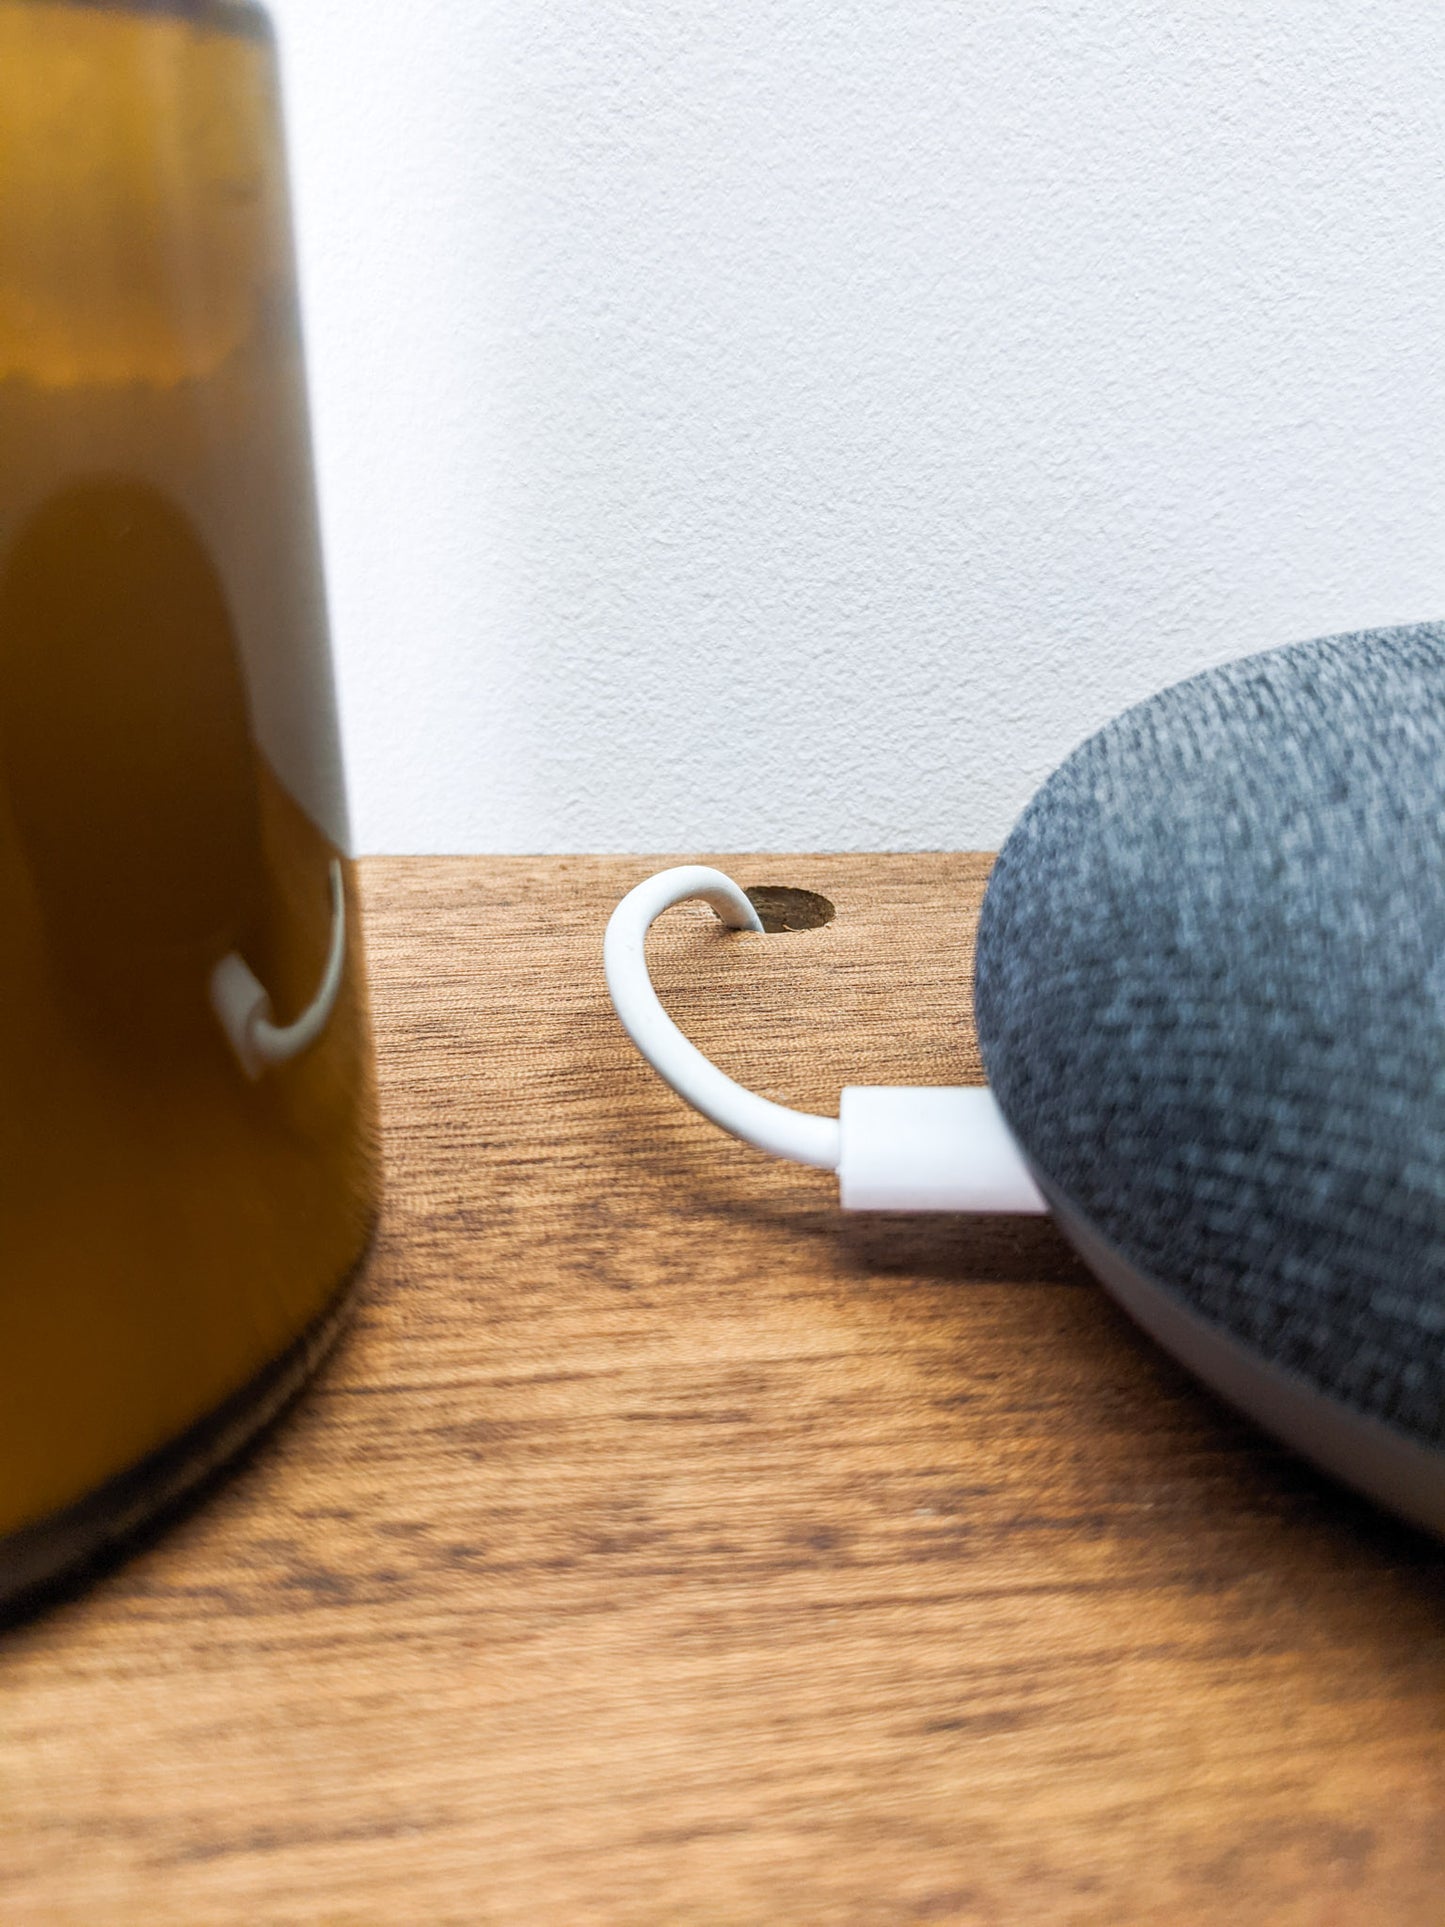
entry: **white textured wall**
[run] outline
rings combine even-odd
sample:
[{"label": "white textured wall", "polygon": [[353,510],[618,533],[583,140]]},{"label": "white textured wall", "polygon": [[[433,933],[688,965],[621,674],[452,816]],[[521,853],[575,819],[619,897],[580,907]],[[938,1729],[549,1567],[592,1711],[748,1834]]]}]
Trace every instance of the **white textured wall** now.
[{"label": "white textured wall", "polygon": [[1202,664],[1311,633],[1445,613],[1445,10],[1438,0],[1156,0],[690,0],[276,0],[285,51],[336,642],[359,847],[387,851],[989,846],[1069,745],[1123,704]]}]

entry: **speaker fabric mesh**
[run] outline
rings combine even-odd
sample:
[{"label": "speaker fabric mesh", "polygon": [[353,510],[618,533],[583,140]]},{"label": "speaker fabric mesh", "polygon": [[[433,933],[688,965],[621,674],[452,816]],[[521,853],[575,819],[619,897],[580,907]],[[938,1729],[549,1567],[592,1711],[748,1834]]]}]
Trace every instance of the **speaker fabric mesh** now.
[{"label": "speaker fabric mesh", "polygon": [[1007,841],[990,880],[977,941],[976,1018],[989,1081],[1023,1149],[1037,1168],[1128,1261],[1264,1356],[1359,1410],[1431,1443],[1445,1443],[1445,625],[1430,624],[1332,637],[1256,656],[1197,676],[1128,711],[1080,747],[1039,791]]}]

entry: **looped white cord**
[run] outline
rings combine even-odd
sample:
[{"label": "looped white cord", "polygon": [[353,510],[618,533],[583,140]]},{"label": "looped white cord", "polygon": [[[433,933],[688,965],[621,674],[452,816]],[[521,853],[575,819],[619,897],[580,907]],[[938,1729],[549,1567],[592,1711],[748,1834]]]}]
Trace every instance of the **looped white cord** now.
[{"label": "looped white cord", "polygon": [[239,953],[232,951],[214,967],[209,985],[212,1007],[245,1073],[255,1081],[266,1067],[288,1063],[317,1041],[331,1017],[344,975],[346,928],[344,886],[340,863],[333,859],[329,869],[331,932],[323,974],[315,996],[294,1023],[280,1027],[273,1022],[270,995]]},{"label": "looped white cord", "polygon": [[727,927],[761,933],[762,924],[744,893],[722,872],[703,866],[682,866],[659,873],[636,887],[619,903],[610,920],[604,943],[604,965],[609,992],[621,1022],[639,1052],[674,1092],[717,1125],[764,1151],[807,1165],[835,1171],[840,1158],[840,1128],[837,1120],[787,1109],[746,1090],[711,1063],[678,1029],[660,1004],[646,971],[645,938],[650,925],[666,908],[694,898],[708,903]]},{"label": "looped white cord", "polygon": [[604,951],[607,984],[622,1025],[646,1061],[677,1094],[717,1125],[768,1153],[838,1172],[840,1204],[847,1210],[1043,1213],[1048,1207],[992,1093],[983,1087],[845,1087],[839,1120],[793,1111],[752,1094],[721,1072],[686,1039],[663,1011],[647,975],[644,946],[649,926],[664,909],[688,899],[703,899],[729,928],[761,931],[762,925],[744,893],[724,873],[688,865],[660,873],[636,887],[617,907],[607,929]]}]

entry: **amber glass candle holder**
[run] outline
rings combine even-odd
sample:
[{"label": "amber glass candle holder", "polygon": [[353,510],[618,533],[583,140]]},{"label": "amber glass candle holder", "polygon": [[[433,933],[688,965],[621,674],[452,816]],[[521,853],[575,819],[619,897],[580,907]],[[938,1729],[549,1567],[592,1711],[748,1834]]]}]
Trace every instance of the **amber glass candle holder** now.
[{"label": "amber glass candle holder", "polygon": [[212,1468],[276,1411],[324,1349],[369,1236],[377,1197],[371,1052],[328,650],[273,40],[264,14],[239,0],[0,0],[0,1599],[16,1599],[125,1534]]}]

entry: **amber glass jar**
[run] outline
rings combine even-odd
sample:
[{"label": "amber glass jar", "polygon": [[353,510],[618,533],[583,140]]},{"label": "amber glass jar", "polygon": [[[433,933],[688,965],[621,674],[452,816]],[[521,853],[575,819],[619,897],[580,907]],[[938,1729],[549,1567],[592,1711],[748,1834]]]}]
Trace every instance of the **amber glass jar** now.
[{"label": "amber glass jar", "polygon": [[0,1599],[17,1597],[165,1504],[269,1417],[320,1352],[368,1237],[377,1198],[370,1049],[326,634],[272,38],[264,14],[235,0],[0,0]]}]

